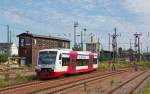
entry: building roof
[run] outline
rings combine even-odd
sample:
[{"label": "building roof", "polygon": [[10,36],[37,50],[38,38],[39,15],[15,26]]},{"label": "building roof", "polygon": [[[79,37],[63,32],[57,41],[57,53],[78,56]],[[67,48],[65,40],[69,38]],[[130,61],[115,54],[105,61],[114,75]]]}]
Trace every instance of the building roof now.
[{"label": "building roof", "polygon": [[70,40],[66,38],[57,37],[51,36],[42,35],[34,34],[27,32],[26,33],[22,33],[16,36],[19,37],[24,36],[28,36],[38,38],[43,38],[50,39],[61,40],[70,42]]},{"label": "building roof", "polygon": [[90,43],[85,43],[90,45],[91,44],[101,44],[98,42],[94,42]]}]

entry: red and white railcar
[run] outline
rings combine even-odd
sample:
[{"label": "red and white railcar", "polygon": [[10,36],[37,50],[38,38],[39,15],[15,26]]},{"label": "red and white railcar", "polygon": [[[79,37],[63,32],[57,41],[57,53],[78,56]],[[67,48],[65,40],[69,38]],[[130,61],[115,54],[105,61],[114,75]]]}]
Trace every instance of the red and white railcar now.
[{"label": "red and white railcar", "polygon": [[69,49],[43,49],[45,50],[40,50],[38,56],[36,71],[40,79],[51,78],[67,74],[74,74],[82,72],[86,72],[96,70],[96,68],[98,67],[97,56],[97,55],[98,54],[87,51],[73,51]]}]

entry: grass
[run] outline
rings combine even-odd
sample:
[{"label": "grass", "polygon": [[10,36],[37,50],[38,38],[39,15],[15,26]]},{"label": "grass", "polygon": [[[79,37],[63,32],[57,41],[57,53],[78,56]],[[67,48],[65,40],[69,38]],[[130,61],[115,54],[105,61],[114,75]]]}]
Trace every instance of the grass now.
[{"label": "grass", "polygon": [[[112,64],[108,64],[108,60],[107,62],[100,63],[98,67],[98,70],[105,71],[111,70],[111,69],[113,65]],[[114,63],[116,69],[117,68],[122,68],[127,67],[132,65],[128,62],[122,62],[120,63]]]},{"label": "grass", "polygon": [[17,85],[17,84],[29,82],[34,80],[35,79],[35,75],[31,75],[33,76],[21,77],[17,77],[12,79],[6,80],[1,79],[0,82],[0,88],[9,86],[13,85]]},{"label": "grass", "polygon": [[146,85],[140,92],[139,92],[135,94],[150,94],[150,80]]},{"label": "grass", "polygon": [[[16,73],[16,77],[12,79],[9,79],[9,76],[8,79],[0,80],[0,88],[12,85],[14,85],[27,82],[32,81],[35,79],[36,79],[36,75],[27,76],[23,75],[25,74],[25,71],[18,69]],[[112,63],[111,65],[107,63],[109,62],[102,62],[104,63],[100,63],[98,69],[99,70],[103,71],[107,71],[111,70],[112,66]],[[131,63],[126,61],[123,61],[119,63],[115,63],[115,67],[117,68],[121,68],[131,66]],[[143,61],[139,63],[143,68],[144,69],[148,69],[148,66],[150,69],[150,62],[145,62]],[[146,92],[150,92],[150,85],[149,83],[149,88],[144,91]],[[7,71],[5,73],[7,77]],[[150,94],[150,93],[143,93],[146,94]],[[22,69],[26,69],[28,68],[24,68]],[[85,73],[80,73],[83,74]],[[6,70],[8,69],[4,69]]]},{"label": "grass", "polygon": [[[29,67],[23,66],[18,68],[12,69],[7,63],[6,65],[2,64],[4,65],[0,65],[1,66],[4,77],[4,79],[0,79],[0,88],[9,86],[18,84],[23,83],[29,82],[35,80],[36,79],[36,75],[25,76],[26,70],[29,70]],[[16,76],[14,77],[16,78],[10,78],[10,74],[12,73],[12,70],[14,71]]]},{"label": "grass", "polygon": [[150,68],[150,62],[146,61],[141,61],[139,64],[141,65],[143,69],[147,69]]},{"label": "grass", "polygon": [[[149,88],[145,88],[143,92],[141,93],[144,94],[150,94],[150,86]],[[139,94],[141,94],[140,92]]]},{"label": "grass", "polygon": [[17,85],[18,84],[32,81],[36,79],[36,75],[25,76],[22,74],[25,74],[20,71],[17,71],[16,76],[15,78],[9,79],[1,79],[0,82],[0,88],[9,86],[13,85]]},{"label": "grass", "polygon": [[[122,68],[126,67],[133,66],[133,62],[126,61],[122,61],[118,63],[114,63],[116,69],[117,68],[118,70],[118,68]],[[108,61],[105,62],[101,63],[100,63],[98,67],[98,69],[102,71],[106,71],[111,70],[112,66],[112,64],[108,64]],[[146,61],[142,61],[138,63],[135,64],[140,65],[140,68],[143,70],[149,69],[150,67],[150,62]]]},{"label": "grass", "polygon": [[110,81],[111,86],[113,86],[115,84],[123,83],[122,82],[118,80],[114,80],[114,79]]},{"label": "grass", "polygon": [[[105,63],[100,63],[98,69],[99,70],[106,71],[111,70],[112,64],[111,65],[107,63],[109,62],[103,62]],[[129,62],[123,61],[125,62],[115,63],[115,67],[117,68],[121,68],[131,66],[134,64]],[[150,62],[146,61],[142,61],[136,64],[140,65],[140,67],[144,70],[146,70],[150,68]],[[147,82],[146,88],[145,86],[142,91],[141,91],[136,94],[150,94],[150,80],[148,84]],[[114,80],[113,80],[109,83],[112,85],[117,82]]]}]

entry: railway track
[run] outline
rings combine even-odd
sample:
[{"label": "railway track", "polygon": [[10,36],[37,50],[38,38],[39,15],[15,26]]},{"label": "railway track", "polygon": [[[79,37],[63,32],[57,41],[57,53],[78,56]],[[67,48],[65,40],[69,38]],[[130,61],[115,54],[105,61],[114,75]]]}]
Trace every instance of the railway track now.
[{"label": "railway track", "polygon": [[1,92],[13,89],[27,86],[35,84],[39,84],[45,82],[43,81],[33,81],[31,82],[23,83],[12,86],[5,87],[0,89],[0,94],[1,94]]},{"label": "railway track", "polygon": [[[4,94],[5,92],[9,91],[20,88],[24,87],[28,87],[33,85],[44,84],[44,83],[51,82],[55,81],[55,79],[52,79],[48,80],[44,81],[46,80],[41,81],[43,80],[38,81],[34,81],[30,82],[17,84],[12,86],[12,85],[7,87],[1,88],[0,89],[0,94]],[[62,80],[65,80],[65,77],[64,79],[62,78],[60,79],[56,79],[56,83],[58,80],[64,81]]]},{"label": "railway track", "polygon": [[[65,83],[65,80],[70,79],[77,77],[78,76],[72,77],[72,76],[67,78],[63,78],[54,80],[42,81],[36,81],[28,83],[21,84],[13,86],[11,86],[0,89],[0,94],[9,94],[13,92],[13,94],[20,94],[21,91],[21,94],[31,93],[33,93],[31,94],[36,93],[47,90],[50,88],[52,89],[56,88],[60,88],[59,86],[71,85],[69,84],[73,83],[80,82],[78,85],[83,84],[84,81],[87,80],[86,82],[89,82],[93,80],[105,78],[113,75],[117,73],[127,72],[126,71],[128,70],[126,69],[122,70],[124,69],[120,70],[116,71],[118,72],[102,73],[95,72],[95,74],[87,74],[87,77],[82,78],[84,79],[78,77],[78,80],[69,81]],[[56,84],[60,81],[60,82],[64,82],[60,84]],[[57,92],[61,90],[61,89],[57,90],[54,91]],[[78,86],[76,85],[78,84],[74,85],[71,87],[76,86]],[[47,85],[47,86],[45,85],[46,83]],[[46,87],[41,87],[44,86]],[[83,76],[85,76],[84,74]],[[98,76],[100,77],[97,77]],[[81,82],[82,81],[82,84]],[[55,84],[57,85],[54,85]]]},{"label": "railway track", "polygon": [[121,70],[119,71],[113,72],[102,75],[100,75],[94,76],[89,78],[89,77],[84,79],[76,80],[78,81],[73,81],[66,83],[59,84],[54,86],[49,87],[39,90],[28,93],[30,94],[53,94],[63,92],[66,90],[80,86],[85,84],[86,83],[92,82],[93,81],[100,80],[104,79],[113,75],[115,75],[120,74],[128,71],[124,70]]},{"label": "railway track", "polygon": [[146,80],[150,77],[150,71],[145,71],[139,74],[124,82],[113,89],[108,92],[107,94],[134,94],[134,93],[144,82]]}]

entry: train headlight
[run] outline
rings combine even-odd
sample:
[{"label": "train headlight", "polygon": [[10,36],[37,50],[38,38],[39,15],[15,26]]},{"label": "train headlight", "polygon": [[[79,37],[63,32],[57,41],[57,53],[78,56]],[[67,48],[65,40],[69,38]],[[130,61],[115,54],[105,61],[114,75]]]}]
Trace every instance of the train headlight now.
[{"label": "train headlight", "polygon": [[41,66],[39,65],[35,67],[35,71],[37,72],[41,71]]}]

